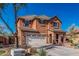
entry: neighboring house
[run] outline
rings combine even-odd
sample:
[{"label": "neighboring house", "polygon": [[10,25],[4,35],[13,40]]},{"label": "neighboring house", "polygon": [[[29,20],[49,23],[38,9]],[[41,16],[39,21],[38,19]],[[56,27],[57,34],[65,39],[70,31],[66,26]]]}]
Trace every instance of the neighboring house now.
[{"label": "neighboring house", "polygon": [[[78,29],[74,30],[73,34],[74,32],[74,36],[73,40],[75,44],[79,44],[79,29]],[[72,34],[68,32],[66,34],[66,38],[69,42],[69,38]]]},{"label": "neighboring house", "polygon": [[8,36],[0,34],[0,46],[4,46],[2,47],[9,46],[10,44],[14,44],[15,43],[14,36]]},{"label": "neighboring house", "polygon": [[19,17],[16,23],[17,29],[18,38],[18,42],[20,47],[25,47],[31,45],[29,46],[37,47],[35,46],[39,47],[37,46],[43,46],[49,44],[63,45],[63,44],[65,41],[65,34],[67,34],[63,31],[61,29],[62,22],[59,20],[57,16],[52,17],[44,16],[22,16],[24,17]]},{"label": "neighboring house", "polygon": [[1,34],[0,35],[0,45],[5,45],[9,44],[8,39],[8,37],[4,36]]},{"label": "neighboring house", "polygon": [[79,44],[79,28],[78,31],[77,29],[75,33],[76,35],[75,43],[78,44]]}]

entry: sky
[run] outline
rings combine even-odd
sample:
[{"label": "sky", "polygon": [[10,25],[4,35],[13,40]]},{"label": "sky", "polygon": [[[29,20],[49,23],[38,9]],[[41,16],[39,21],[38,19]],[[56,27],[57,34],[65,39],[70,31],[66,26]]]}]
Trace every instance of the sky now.
[{"label": "sky", "polygon": [[[51,17],[58,16],[58,18],[62,21],[62,25],[61,29],[65,31],[67,31],[68,27],[72,25],[72,24],[76,24],[74,25],[79,26],[79,4],[74,4],[62,3],[64,4],[60,3],[59,4],[57,3],[33,3],[35,4],[31,3],[27,3],[27,5],[23,8],[21,8],[18,12],[18,16],[34,15],[45,15]],[[3,16],[5,20],[14,32],[15,32],[15,24],[14,13],[13,9],[14,11],[12,4],[10,4],[10,5],[5,7],[4,10],[6,13],[7,14],[3,13]],[[1,20],[0,18],[0,24],[4,25],[2,21]]]}]

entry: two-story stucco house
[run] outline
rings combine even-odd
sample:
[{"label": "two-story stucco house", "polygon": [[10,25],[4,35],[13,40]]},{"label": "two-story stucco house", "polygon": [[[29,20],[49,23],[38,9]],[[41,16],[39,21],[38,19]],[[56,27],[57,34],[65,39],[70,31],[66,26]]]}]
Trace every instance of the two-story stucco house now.
[{"label": "two-story stucco house", "polygon": [[53,44],[62,45],[65,41],[65,37],[64,39],[65,33],[65,32],[61,30],[61,27],[62,23],[57,16],[52,17],[44,16],[35,16],[31,15],[33,16],[25,16],[19,17],[16,23],[17,27],[18,41],[20,47],[33,46],[34,47],[38,46],[36,47],[41,46],[43,46],[49,44]]}]

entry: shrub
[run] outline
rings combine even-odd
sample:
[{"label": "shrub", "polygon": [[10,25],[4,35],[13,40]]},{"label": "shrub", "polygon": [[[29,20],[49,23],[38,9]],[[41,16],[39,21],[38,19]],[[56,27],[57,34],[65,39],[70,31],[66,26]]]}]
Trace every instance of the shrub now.
[{"label": "shrub", "polygon": [[41,56],[46,56],[46,51],[42,48],[41,48],[38,53],[40,57]]},{"label": "shrub", "polygon": [[0,50],[0,55],[1,55],[6,52],[2,50]]},{"label": "shrub", "polygon": [[79,44],[77,44],[76,43],[75,48],[79,48]]}]

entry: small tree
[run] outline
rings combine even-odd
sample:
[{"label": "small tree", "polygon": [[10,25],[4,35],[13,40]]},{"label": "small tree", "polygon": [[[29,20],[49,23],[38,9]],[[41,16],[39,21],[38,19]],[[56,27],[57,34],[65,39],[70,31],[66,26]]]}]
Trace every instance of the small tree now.
[{"label": "small tree", "polygon": [[[16,23],[18,15],[18,10],[19,10],[25,6],[27,5],[24,3],[15,3],[13,4],[14,10],[15,22],[16,34],[17,36],[17,27]],[[15,36],[16,40],[15,38],[16,42],[16,48],[20,47],[19,46],[18,38],[19,37]]]},{"label": "small tree", "polygon": [[72,25],[69,29],[69,34],[68,39],[69,37],[69,42],[73,44],[73,45],[77,44],[75,42],[76,37],[77,39],[77,35],[75,31],[76,30],[77,30],[76,26],[74,25]]}]

